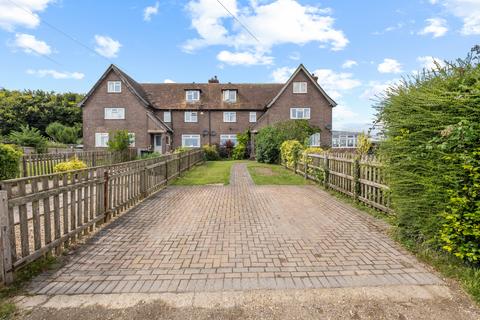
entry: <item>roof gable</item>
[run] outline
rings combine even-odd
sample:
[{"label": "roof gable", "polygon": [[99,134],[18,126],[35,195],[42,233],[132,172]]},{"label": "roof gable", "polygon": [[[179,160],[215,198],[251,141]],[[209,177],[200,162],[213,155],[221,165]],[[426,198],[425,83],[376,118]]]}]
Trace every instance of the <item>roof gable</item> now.
[{"label": "roof gable", "polygon": [[274,98],[268,103],[267,108],[267,109],[271,107],[280,97],[293,81],[299,72],[304,72],[304,73],[307,77],[314,85],[319,92],[323,95],[332,107],[334,107],[338,104],[332,99],[328,95],[321,87],[304,66],[303,64],[300,64],[298,68],[296,70],[291,76],[282,88]]}]

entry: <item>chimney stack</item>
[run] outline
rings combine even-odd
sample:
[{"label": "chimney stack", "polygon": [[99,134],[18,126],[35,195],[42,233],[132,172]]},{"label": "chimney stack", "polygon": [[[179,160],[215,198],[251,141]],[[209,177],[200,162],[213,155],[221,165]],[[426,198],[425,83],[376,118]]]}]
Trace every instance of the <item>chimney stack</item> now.
[{"label": "chimney stack", "polygon": [[214,77],[208,80],[208,83],[219,83],[219,81],[216,75]]},{"label": "chimney stack", "polygon": [[318,83],[318,76],[317,76],[313,73],[312,72],[312,76],[316,83],[317,81]]}]

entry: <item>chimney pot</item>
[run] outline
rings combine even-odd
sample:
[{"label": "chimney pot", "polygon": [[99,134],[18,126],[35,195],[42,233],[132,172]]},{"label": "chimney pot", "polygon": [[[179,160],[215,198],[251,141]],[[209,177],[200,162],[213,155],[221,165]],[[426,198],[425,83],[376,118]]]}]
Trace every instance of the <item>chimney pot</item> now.
[{"label": "chimney pot", "polygon": [[316,76],[313,72],[312,74],[312,78],[317,82],[318,82],[318,76]]},{"label": "chimney pot", "polygon": [[216,75],[214,77],[208,80],[208,83],[219,83],[219,81]]}]

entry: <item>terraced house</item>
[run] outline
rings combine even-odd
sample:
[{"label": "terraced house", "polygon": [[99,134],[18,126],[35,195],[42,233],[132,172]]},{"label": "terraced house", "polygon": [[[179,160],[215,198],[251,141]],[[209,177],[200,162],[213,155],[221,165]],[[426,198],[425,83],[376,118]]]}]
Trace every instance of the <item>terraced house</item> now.
[{"label": "terraced house", "polygon": [[83,108],[83,132],[85,149],[105,148],[112,130],[127,129],[131,136],[131,145],[141,150],[151,150],[164,153],[180,146],[191,147],[199,147],[206,144],[223,144],[229,140],[235,143],[237,134],[249,129],[253,135],[262,127],[281,121],[292,119],[306,119],[313,125],[319,128],[319,132],[311,137],[311,144],[317,146],[331,146],[332,109],[336,104],[319,85],[316,77],[300,65],[285,84],[236,83],[222,83],[215,77],[204,83],[138,83],[115,65],[111,65],[88,93],[80,104]]}]

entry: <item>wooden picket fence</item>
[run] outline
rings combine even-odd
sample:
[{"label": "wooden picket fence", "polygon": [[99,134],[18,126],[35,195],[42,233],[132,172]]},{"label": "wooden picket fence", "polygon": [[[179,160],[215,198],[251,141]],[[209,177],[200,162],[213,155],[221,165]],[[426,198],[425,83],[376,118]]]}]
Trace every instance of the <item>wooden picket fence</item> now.
[{"label": "wooden picket fence", "polygon": [[137,155],[137,151],[135,148],[131,148],[123,152],[113,152],[105,150],[95,151],[76,151],[57,153],[33,154],[25,154],[22,158],[20,165],[20,172],[19,177],[26,177],[44,175],[54,173],[54,168],[58,163],[67,161],[75,157],[85,162],[88,167],[92,167],[115,164],[120,162],[131,161],[135,159]]},{"label": "wooden picket fence", "polygon": [[170,181],[204,160],[203,150],[198,149],[149,159],[132,161],[108,166],[99,166],[86,169],[2,181],[0,185],[0,265],[1,277],[4,283],[12,283],[15,270],[47,254],[60,254],[65,247],[101,227],[102,223],[134,206],[141,200],[166,186]]},{"label": "wooden picket fence", "polygon": [[355,154],[343,153],[324,153],[322,154],[309,154],[302,157],[299,161],[289,168],[295,171],[295,173],[303,175],[306,179],[310,179],[322,184],[325,188],[330,188],[372,207],[384,212],[391,213],[389,198],[389,188],[385,183],[385,177],[384,170],[381,163],[373,156],[365,156],[358,158]]}]

